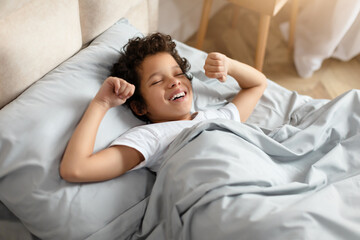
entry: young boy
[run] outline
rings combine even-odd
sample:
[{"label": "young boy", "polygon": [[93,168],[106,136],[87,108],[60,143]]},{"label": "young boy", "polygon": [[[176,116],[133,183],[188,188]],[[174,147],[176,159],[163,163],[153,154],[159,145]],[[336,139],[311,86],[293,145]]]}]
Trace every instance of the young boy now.
[{"label": "young boy", "polygon": [[[175,44],[170,37],[159,33],[155,33],[144,38],[137,38],[130,40],[124,48],[124,52],[115,66],[111,77],[107,78],[88,107],[69,142],[60,165],[60,174],[65,180],[73,182],[82,182],[103,181],[117,177],[132,169],[147,167],[156,172],[161,164],[162,156],[168,146],[182,130],[206,119],[223,118],[244,122],[248,118],[264,91],[267,85],[266,77],[260,72],[249,66],[227,57],[219,53],[209,53],[204,66],[206,76],[224,82],[228,73],[236,80],[241,88],[232,101],[220,109],[191,113],[193,93],[188,71],[190,67],[186,59],[180,57],[175,48]],[[104,116],[110,108],[126,103],[137,117],[149,123],[129,130],[113,142],[111,146],[98,152],[93,152],[97,131]]]}]

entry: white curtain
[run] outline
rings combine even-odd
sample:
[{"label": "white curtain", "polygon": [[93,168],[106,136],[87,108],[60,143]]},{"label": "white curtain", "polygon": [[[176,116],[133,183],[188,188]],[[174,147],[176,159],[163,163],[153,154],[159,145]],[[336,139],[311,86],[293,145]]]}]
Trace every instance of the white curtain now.
[{"label": "white curtain", "polygon": [[321,67],[323,60],[332,57],[345,61],[349,60],[360,53],[360,0],[312,0],[302,8],[298,15],[295,37],[294,50],[294,61],[299,75],[304,78],[310,77],[317,70]]}]

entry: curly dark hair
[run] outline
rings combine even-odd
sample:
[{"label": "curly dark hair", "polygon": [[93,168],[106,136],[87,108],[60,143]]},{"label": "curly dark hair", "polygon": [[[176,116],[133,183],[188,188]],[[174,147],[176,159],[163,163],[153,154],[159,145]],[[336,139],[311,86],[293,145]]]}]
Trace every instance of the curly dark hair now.
[{"label": "curly dark hair", "polygon": [[123,48],[118,62],[114,64],[111,72],[111,76],[122,78],[135,86],[135,91],[132,97],[129,98],[125,103],[131,110],[136,117],[145,122],[150,122],[146,115],[138,116],[131,106],[134,103],[137,109],[143,109],[146,107],[146,103],[140,92],[140,88],[141,80],[139,71],[144,59],[148,56],[163,52],[169,53],[175,60],[188,79],[191,80],[192,78],[188,72],[190,68],[190,65],[187,59],[180,57],[176,49],[176,43],[172,40],[171,36],[160,33],[154,33],[144,37],[137,37],[130,39],[126,45]]}]

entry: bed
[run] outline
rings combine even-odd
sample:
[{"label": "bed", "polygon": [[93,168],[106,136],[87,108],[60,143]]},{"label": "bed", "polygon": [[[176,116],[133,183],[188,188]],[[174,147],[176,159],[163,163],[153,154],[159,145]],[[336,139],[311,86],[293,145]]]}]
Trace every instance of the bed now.
[{"label": "bed", "polygon": [[[171,144],[159,172],[155,174],[146,169],[135,170],[105,182],[78,184],[66,182],[59,175],[59,164],[68,141],[88,104],[108,75],[113,63],[117,61],[122,47],[129,39],[156,30],[157,14],[157,0],[122,1],[25,0],[20,2],[9,1],[0,12],[0,66],[1,100],[0,121],[0,239],[207,239],[360,239],[360,149],[360,94],[358,90],[352,90],[331,101],[311,98],[283,88],[269,79],[268,88],[245,124],[219,120],[205,121],[183,131]],[[176,41],[179,53],[190,61],[194,96],[193,111],[223,106],[239,89],[235,81],[229,76],[225,84],[205,76],[202,68],[206,53]],[[125,106],[109,110],[101,125],[96,140],[95,151],[107,147],[112,140],[131,127],[142,124]]]}]

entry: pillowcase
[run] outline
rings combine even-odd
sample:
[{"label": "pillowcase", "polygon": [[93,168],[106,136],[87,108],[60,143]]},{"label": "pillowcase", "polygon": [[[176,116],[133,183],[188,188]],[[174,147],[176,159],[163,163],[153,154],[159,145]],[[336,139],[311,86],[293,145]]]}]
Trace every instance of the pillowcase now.
[{"label": "pillowcase", "polygon": [[[125,238],[133,233],[138,228],[145,210],[148,196],[156,176],[146,169],[130,172],[118,178],[105,182],[82,184],[69,183],[61,179],[59,175],[59,164],[68,141],[83,113],[105,79],[109,74],[112,66],[118,59],[121,48],[131,37],[142,35],[123,18],[96,39],[87,47],[49,73],[30,87],[21,96],[0,110],[0,199],[24,224],[32,233],[42,239],[83,239],[101,233],[101,240],[107,234],[111,234],[111,238],[121,237]],[[105,117],[99,129],[95,147],[96,151],[106,146],[114,139],[129,128],[142,123],[125,107],[121,106],[110,110]],[[116,223],[116,229],[109,227],[112,223]]]}]

